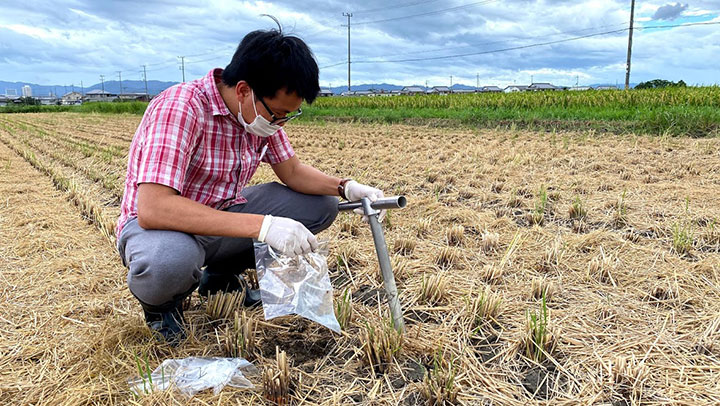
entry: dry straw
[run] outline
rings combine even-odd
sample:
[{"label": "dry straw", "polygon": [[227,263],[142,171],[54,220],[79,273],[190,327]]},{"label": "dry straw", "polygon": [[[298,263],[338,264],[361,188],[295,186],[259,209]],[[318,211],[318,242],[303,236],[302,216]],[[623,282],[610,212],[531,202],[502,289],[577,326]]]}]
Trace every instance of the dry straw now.
[{"label": "dry straw", "polygon": [[236,311],[243,303],[245,296],[245,289],[242,289],[231,292],[218,291],[217,293],[208,295],[206,307],[206,312],[212,320],[223,319],[227,319],[234,315]]},{"label": "dry straw", "polygon": [[450,405],[457,404],[460,387],[456,382],[457,368],[452,362],[445,359],[439,349],[434,357],[433,368],[427,371],[423,380],[423,384],[420,388],[420,393],[427,402],[428,405],[437,406]]},{"label": "dry straw", "polygon": [[378,324],[371,324],[366,322],[364,328],[361,332],[361,344],[365,362],[370,368],[373,373],[383,373],[387,371],[393,363],[395,357],[399,355],[403,344],[403,335],[396,330],[389,320]]},{"label": "dry straw", "polygon": [[[371,341],[363,325],[352,322],[341,337],[316,327],[257,322],[253,364],[278,371],[277,357],[264,358],[280,342],[299,365],[288,368],[288,375],[298,377],[291,401],[310,405],[343,404],[360,399],[380,405],[426,402],[419,392],[434,385],[408,373],[409,360],[427,361],[435,346],[444,348],[457,373],[452,381],[463,386],[456,403],[508,405],[538,403],[523,385],[535,364],[517,353],[537,357],[539,347],[551,356],[537,367],[551,369],[547,404],[668,404],[718,404],[720,388],[715,385],[720,341],[716,303],[720,302],[720,268],[717,262],[718,232],[713,222],[720,218],[720,206],[711,186],[720,164],[715,140],[539,133],[518,130],[513,133],[422,127],[325,123],[321,130],[332,138],[332,143],[317,141],[317,124],[294,124],[292,131],[299,153],[312,157],[312,165],[334,174],[338,158],[349,164],[350,176],[366,178],[365,165],[378,166],[371,181],[384,190],[406,189],[416,203],[394,214],[387,241],[409,240],[393,247],[394,257],[403,257],[410,268],[400,284],[402,300],[424,317],[407,324],[401,347],[379,338],[384,330],[378,325]],[[125,285],[123,269],[111,240],[127,163],[126,152],[141,117],[38,113],[0,116],[0,273],[9,289],[3,290],[2,332],[0,365],[7,373],[0,377],[0,404],[76,405],[89,402],[114,404],[137,403],[128,392],[126,377],[138,374],[135,354],[147,354],[148,365],[159,365],[163,359],[195,355],[218,356],[242,352],[243,339],[226,348],[226,339],[235,331],[234,316],[209,322],[203,304],[194,299],[186,310],[190,337],[175,349],[153,342],[142,319],[142,312]],[[355,320],[377,320],[384,307],[359,294],[380,289],[370,235],[358,216],[342,214],[328,231],[333,259],[344,252],[353,266],[347,274],[357,300],[351,304]],[[548,334],[538,334],[543,314],[539,301],[527,306],[532,277],[539,276],[525,270],[544,262],[545,242],[562,239],[562,261],[550,261],[548,280],[562,281],[562,297],[554,296]],[[579,196],[594,221],[568,221],[568,216],[545,216],[542,225],[532,226],[523,215],[533,210],[538,197],[531,199],[529,178],[548,184],[548,195]],[[443,304],[417,306],[423,273],[411,271],[417,265],[418,269],[445,268],[449,279]],[[224,389],[217,397],[207,390],[194,399],[203,404],[254,404],[262,393]],[[488,292],[478,284],[484,279],[492,281],[491,293],[503,298],[501,317],[490,318],[492,300],[461,303],[452,300]],[[142,399],[143,404],[182,404],[171,392],[153,392]],[[449,245],[444,232],[457,224],[466,227],[461,245]],[[425,169],[437,173],[436,184],[454,178],[451,188],[441,184],[439,197],[424,177]],[[270,167],[261,166],[253,180],[266,183],[275,179]],[[470,304],[484,318],[481,326],[471,327]],[[699,203],[692,213],[683,212],[684,196]],[[474,234],[488,229],[513,241]],[[567,140],[568,151],[553,145],[552,136]],[[630,168],[630,179],[623,182],[616,168]],[[247,310],[248,319],[261,317],[261,310]],[[280,375],[269,373],[266,380],[280,384]],[[123,156],[100,156],[119,147]],[[346,245],[355,245],[357,252],[347,256]],[[521,208],[505,207],[514,197]],[[364,342],[376,343],[368,356]],[[385,151],[403,151],[402,160]],[[443,150],[445,165],[441,166],[437,150]],[[249,378],[261,388],[263,377]],[[436,389],[450,380],[436,379]],[[553,337],[563,338],[552,350]],[[348,147],[338,152],[339,139]]]},{"label": "dry straw", "polygon": [[637,361],[634,356],[629,358],[622,356],[618,356],[608,364],[608,370],[609,382],[614,394],[634,405],[642,403],[645,387],[650,371],[643,361]]},{"label": "dry straw", "polygon": [[499,313],[501,302],[500,296],[492,291],[488,285],[484,287],[476,289],[475,291],[471,292],[467,300],[467,319],[470,325],[473,330],[483,325],[489,321],[495,321]]},{"label": "dry straw", "polygon": [[445,301],[447,294],[448,277],[445,272],[439,271],[428,276],[424,274],[419,295],[419,300],[423,303],[431,305],[439,304]]},{"label": "dry straw", "polygon": [[481,243],[480,247],[482,252],[486,253],[496,252],[500,244],[499,239],[499,234],[485,230],[481,236]]},{"label": "dry straw", "polygon": [[414,250],[416,246],[416,240],[404,238],[401,238],[394,241],[393,249],[395,253],[402,255],[410,255]]},{"label": "dry straw", "polygon": [[613,273],[617,267],[618,262],[616,257],[605,253],[604,249],[601,246],[600,250],[600,254],[593,258],[588,264],[588,275],[602,283],[607,283],[616,286],[616,284]]},{"label": "dry straw", "polygon": [[445,237],[448,245],[454,246],[458,246],[462,245],[465,235],[465,230],[464,226],[460,225],[455,225],[450,228],[446,230]]},{"label": "dry straw", "polygon": [[234,322],[226,328],[225,334],[224,349],[227,356],[232,357],[239,357],[251,360],[255,358],[256,336],[257,321],[247,316],[245,311],[241,312],[235,311],[234,318]]},{"label": "dry straw", "polygon": [[292,382],[291,381],[290,365],[285,351],[281,351],[276,346],[276,365],[267,367],[263,372],[263,382],[264,398],[276,405],[281,406],[289,405],[291,398],[290,394]]}]

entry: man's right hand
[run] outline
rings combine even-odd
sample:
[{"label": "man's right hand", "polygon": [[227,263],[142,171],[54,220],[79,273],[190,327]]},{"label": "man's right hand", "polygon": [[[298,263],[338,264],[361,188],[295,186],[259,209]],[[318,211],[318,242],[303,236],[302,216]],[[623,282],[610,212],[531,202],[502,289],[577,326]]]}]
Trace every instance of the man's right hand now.
[{"label": "man's right hand", "polygon": [[275,250],[285,255],[290,256],[301,255],[306,254],[317,249],[318,245],[316,237],[301,223],[289,218],[266,215],[263,222],[258,238],[259,242],[265,242]]}]

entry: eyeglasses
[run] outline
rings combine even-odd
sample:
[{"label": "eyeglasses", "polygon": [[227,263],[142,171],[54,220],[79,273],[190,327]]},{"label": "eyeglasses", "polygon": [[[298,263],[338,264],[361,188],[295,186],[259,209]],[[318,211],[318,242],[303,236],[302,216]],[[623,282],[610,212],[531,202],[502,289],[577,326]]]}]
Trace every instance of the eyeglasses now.
[{"label": "eyeglasses", "polygon": [[274,113],[264,101],[261,97],[256,97],[260,101],[266,110],[270,115],[272,119],[269,124],[282,124],[286,123],[291,120],[296,118],[302,114],[302,110],[298,109],[295,113],[291,115],[289,114],[283,117],[276,117]]}]

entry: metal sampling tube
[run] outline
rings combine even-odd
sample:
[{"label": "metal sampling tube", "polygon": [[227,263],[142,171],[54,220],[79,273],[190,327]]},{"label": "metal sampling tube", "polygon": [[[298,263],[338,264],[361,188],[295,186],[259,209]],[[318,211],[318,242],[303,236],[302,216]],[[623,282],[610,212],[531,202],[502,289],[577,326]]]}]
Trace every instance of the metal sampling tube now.
[{"label": "metal sampling tube", "polygon": [[339,204],[339,210],[344,211],[362,207],[365,215],[367,215],[371,229],[387,296],[392,318],[393,324],[396,330],[403,333],[405,329],[404,325],[402,309],[399,300],[397,289],[381,224],[378,220],[379,210],[384,209],[402,208],[406,206],[407,200],[403,195],[375,200],[375,202],[371,202],[367,197],[358,202],[349,202]]}]

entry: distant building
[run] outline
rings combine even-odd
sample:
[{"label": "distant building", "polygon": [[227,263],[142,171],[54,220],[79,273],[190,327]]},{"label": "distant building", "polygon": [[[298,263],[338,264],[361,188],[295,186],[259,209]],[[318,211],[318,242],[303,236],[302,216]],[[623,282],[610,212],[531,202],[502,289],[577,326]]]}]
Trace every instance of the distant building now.
[{"label": "distant building", "polygon": [[407,86],[402,88],[401,93],[401,94],[406,95],[412,95],[423,94],[426,92],[425,91],[422,87],[418,86]]},{"label": "distant building", "polygon": [[50,95],[52,96],[42,96],[37,98],[41,105],[55,105],[59,103],[59,101],[57,97]]},{"label": "distant building", "polygon": [[32,90],[30,86],[28,85],[24,85],[22,88],[22,96],[25,97],[32,97]]},{"label": "distant building", "polygon": [[511,86],[507,86],[503,91],[503,92],[508,93],[520,92],[527,91],[529,86],[525,85],[513,85]]},{"label": "distant building", "polygon": [[61,101],[62,104],[65,105],[82,104],[82,94],[79,92],[69,92],[62,96]]},{"label": "distant building", "polygon": [[483,88],[482,86],[481,92],[502,92],[503,90],[496,86],[484,86]]},{"label": "distant building", "polygon": [[354,91],[354,96],[374,96],[375,94],[373,90],[371,89],[367,89],[369,90],[362,90]]},{"label": "distant building", "polygon": [[528,90],[533,91],[549,91],[562,90],[557,87],[549,83],[545,83],[541,82],[542,83],[532,83],[528,88]]},{"label": "distant building", "polygon": [[335,94],[329,89],[321,89],[319,93],[318,94],[319,97],[327,97],[332,96]]},{"label": "distant building", "polygon": [[99,89],[95,89],[85,93],[84,102],[94,102],[111,101],[116,98],[117,98],[117,94],[110,93]]},{"label": "distant building", "polygon": [[12,105],[16,100],[19,101],[19,96],[15,95],[0,95],[0,107],[3,107],[8,105]]},{"label": "distant building", "polygon": [[457,89],[453,90],[453,93],[475,93],[475,90],[473,89]]},{"label": "distant building", "polygon": [[583,91],[592,90],[592,87],[588,86],[573,86],[575,87],[571,87],[567,90],[574,91]]},{"label": "distant building", "polygon": [[618,90],[618,88],[619,87],[610,85],[611,86],[598,86],[594,89],[599,90]]},{"label": "distant building", "polygon": [[429,90],[433,90],[432,94],[433,93],[435,94],[439,94],[443,95],[452,93],[452,91],[449,87],[445,86],[434,86]]}]

